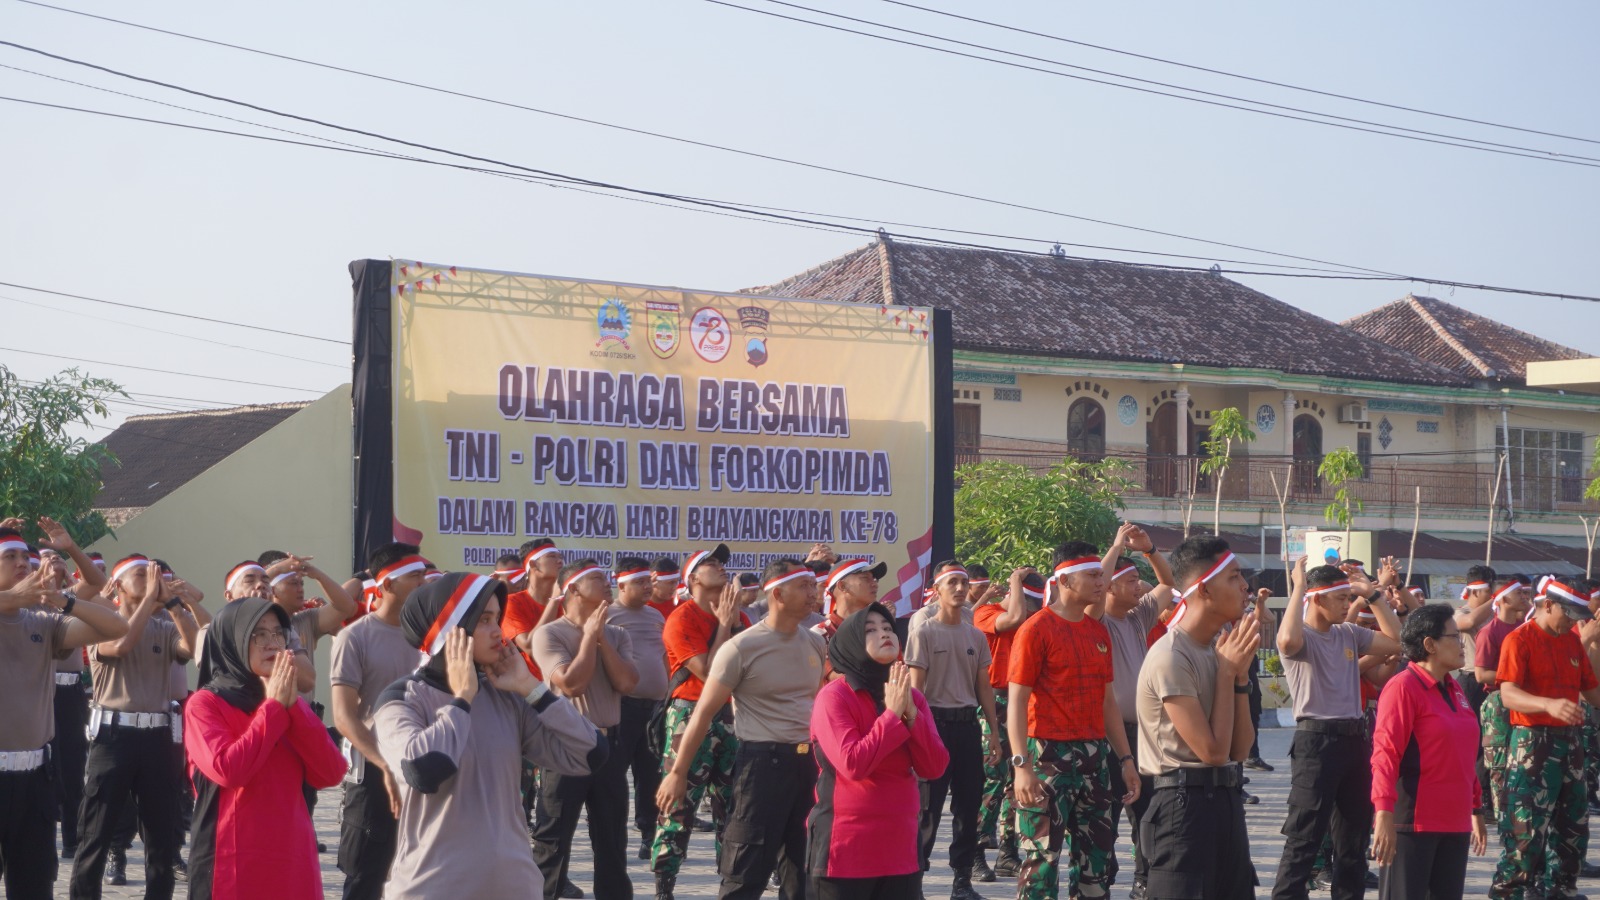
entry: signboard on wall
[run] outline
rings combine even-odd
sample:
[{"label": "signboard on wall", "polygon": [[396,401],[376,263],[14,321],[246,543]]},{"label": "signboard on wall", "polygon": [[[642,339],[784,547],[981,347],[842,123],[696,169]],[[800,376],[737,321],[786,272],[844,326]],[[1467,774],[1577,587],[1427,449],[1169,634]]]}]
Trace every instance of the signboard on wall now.
[{"label": "signboard on wall", "polygon": [[1308,566],[1325,565],[1337,565],[1341,559],[1356,559],[1362,561],[1369,572],[1376,572],[1376,561],[1373,554],[1373,536],[1371,531],[1353,531],[1348,533],[1348,546],[1346,542],[1346,531],[1307,530],[1305,534],[1305,552],[1309,557]]},{"label": "signboard on wall", "polygon": [[814,542],[890,564],[880,597],[904,613],[919,604],[926,567],[950,553],[951,463],[949,316],[936,310],[750,296],[496,272],[405,261],[353,262],[356,292],[357,558],[375,542],[415,539],[442,569],[491,571],[499,555],[534,537],[553,537],[569,560],[588,556],[608,566],[620,555],[682,557],[724,542],[735,552],[729,570],[759,572],[773,556],[803,556]]}]

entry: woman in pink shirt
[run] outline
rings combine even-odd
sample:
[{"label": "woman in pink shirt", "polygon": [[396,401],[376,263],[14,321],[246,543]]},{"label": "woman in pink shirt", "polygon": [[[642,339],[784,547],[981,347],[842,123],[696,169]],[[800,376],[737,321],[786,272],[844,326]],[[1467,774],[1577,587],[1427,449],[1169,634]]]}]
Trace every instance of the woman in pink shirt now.
[{"label": "woman in pink shirt", "polygon": [[808,863],[814,900],[915,900],[919,896],[921,876],[918,848],[920,801],[918,779],[939,778],[949,761],[923,695],[911,687],[907,668],[897,660],[900,650],[890,609],[876,602],[844,619],[829,644],[829,662],[840,677],[822,688],[816,699],[810,724],[820,770],[816,802],[808,822]]},{"label": "woman in pink shirt", "polygon": [[200,689],[187,703],[185,747],[192,766],[196,795],[189,884],[190,898],[238,900],[321,900],[323,893],[315,832],[302,790],[303,783],[319,789],[337,785],[347,769],[346,762],[307,703],[297,695],[293,654],[287,651],[290,620],[280,607],[259,598],[243,598],[227,605],[208,630],[200,675]]},{"label": "woman in pink shirt", "polygon": [[1387,683],[1380,697],[1373,739],[1371,796],[1375,811],[1374,857],[1381,865],[1379,900],[1429,897],[1433,900],[1461,900],[1469,850],[1481,856],[1487,841],[1476,768],[1479,725],[1462,689],[1450,675],[1464,664],[1462,639],[1447,605],[1427,605],[1409,613],[1401,635],[1402,651],[1410,663]]}]

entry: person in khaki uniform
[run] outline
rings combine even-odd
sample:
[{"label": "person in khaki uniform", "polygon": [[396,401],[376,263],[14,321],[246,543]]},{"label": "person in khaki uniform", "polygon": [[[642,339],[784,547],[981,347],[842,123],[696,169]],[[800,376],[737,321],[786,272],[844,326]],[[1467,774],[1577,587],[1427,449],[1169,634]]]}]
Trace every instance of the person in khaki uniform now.
[{"label": "person in khaki uniform", "polygon": [[[1000,756],[994,692],[989,682],[990,649],[984,634],[963,618],[969,583],[966,569],[954,559],[934,566],[933,586],[937,613],[910,631],[905,660],[913,687],[924,693],[937,729],[952,759],[941,777],[921,782],[920,863],[927,870],[948,791],[951,795],[952,831],[949,859],[954,875],[951,894],[952,900],[982,900],[972,887],[985,760],[997,762]],[[987,739],[979,726],[980,714],[988,726]]]},{"label": "person in khaki uniform", "polygon": [[[173,724],[170,709],[172,663],[192,659],[199,626],[183,595],[175,594],[150,560],[132,555],[113,566],[111,581],[129,629],[120,639],[95,644],[90,651],[94,703],[90,715],[91,742],[80,822],[80,845],[71,877],[72,900],[98,900],[118,823],[129,800],[134,799],[145,832],[146,900],[167,900],[172,896],[181,830],[179,804],[181,765],[170,744],[182,738]],[[171,613],[171,621],[155,618],[159,608]]]}]

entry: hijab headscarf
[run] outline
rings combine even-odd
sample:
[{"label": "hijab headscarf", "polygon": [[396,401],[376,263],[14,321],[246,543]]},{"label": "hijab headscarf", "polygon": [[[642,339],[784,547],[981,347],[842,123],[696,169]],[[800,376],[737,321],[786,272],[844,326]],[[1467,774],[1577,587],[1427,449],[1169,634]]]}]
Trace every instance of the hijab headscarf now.
[{"label": "hijab headscarf", "polygon": [[[498,597],[503,617],[507,590],[504,582],[481,575],[457,572],[447,574],[414,590],[405,601],[401,613],[401,623],[406,641],[423,652],[424,660],[416,674],[422,681],[442,691],[450,692],[446,661],[442,640],[448,629],[457,627],[472,631],[489,600]],[[431,652],[432,642],[438,642],[439,652]]]},{"label": "hijab headscarf", "polygon": [[275,604],[257,597],[249,597],[227,603],[215,618],[207,632],[199,674],[200,688],[217,694],[231,705],[247,713],[254,713],[266,697],[265,685],[261,677],[252,670],[249,663],[250,636],[260,622],[268,617],[287,632],[292,627],[287,613]]},{"label": "hijab headscarf", "polygon": [[895,618],[893,612],[881,603],[875,602],[843,619],[828,646],[829,661],[834,669],[844,677],[852,689],[868,691],[880,712],[885,708],[884,698],[885,686],[889,676],[890,666],[873,659],[866,649],[867,634],[866,630],[868,614],[879,614],[892,626]]}]

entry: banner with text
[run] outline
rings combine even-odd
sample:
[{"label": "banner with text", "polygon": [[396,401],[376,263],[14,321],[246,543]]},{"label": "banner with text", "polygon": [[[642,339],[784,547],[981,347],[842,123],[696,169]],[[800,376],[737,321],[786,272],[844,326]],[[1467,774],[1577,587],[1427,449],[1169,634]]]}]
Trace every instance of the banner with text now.
[{"label": "banner with text", "polygon": [[783,299],[549,278],[397,261],[392,264],[393,488],[395,533],[423,539],[425,552],[444,569],[492,569],[497,556],[534,537],[553,537],[569,559],[591,555],[609,567],[617,555],[683,558],[698,549],[726,542],[734,552],[729,571],[759,571],[772,556],[803,556],[813,543],[830,543],[841,556],[859,555],[890,563],[881,598],[905,612],[920,604],[923,570],[931,562],[933,455],[933,316],[925,309]]}]

